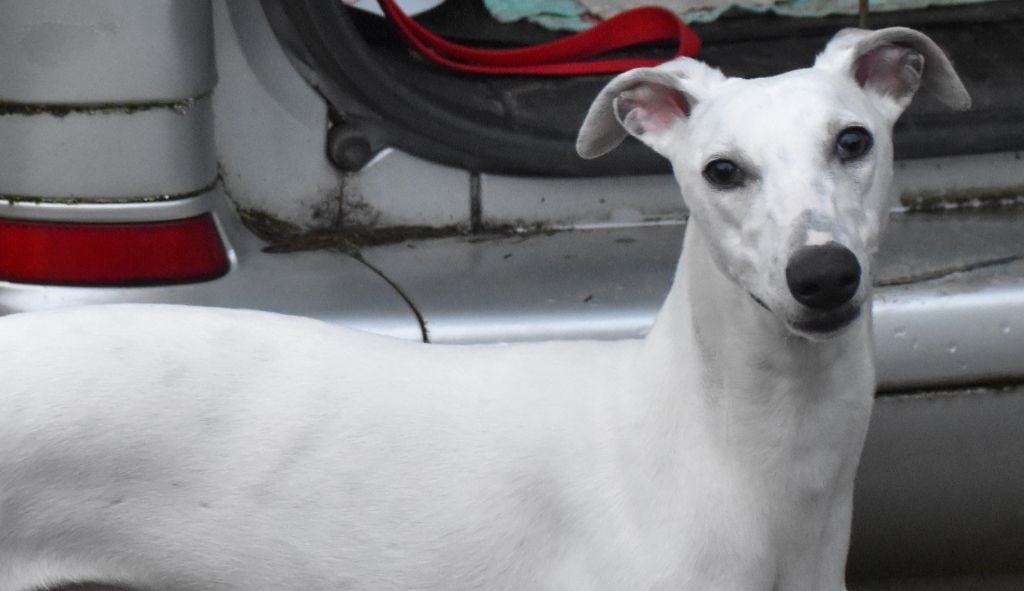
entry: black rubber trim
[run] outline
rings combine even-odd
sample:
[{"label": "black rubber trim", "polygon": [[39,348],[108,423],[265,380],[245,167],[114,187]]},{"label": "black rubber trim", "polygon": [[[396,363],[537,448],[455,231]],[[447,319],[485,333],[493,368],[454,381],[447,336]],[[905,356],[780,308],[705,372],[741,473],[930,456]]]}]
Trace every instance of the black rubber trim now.
[{"label": "black rubber trim", "polygon": [[[472,171],[540,176],[606,176],[669,172],[668,162],[631,139],[610,154],[589,162],[576,156],[574,148],[575,133],[590,102],[609,77],[595,76],[573,78],[470,76],[439,69],[411,54],[380,19],[349,10],[335,0],[262,0],[280,36],[285,28],[292,37],[286,45],[302,44],[304,59],[316,74],[315,82],[346,122],[364,132],[375,147],[392,146],[428,159]],[[873,15],[872,26],[909,25],[928,33],[949,52],[974,99],[975,109],[967,113],[950,113],[927,96],[917,101],[898,123],[895,137],[897,158],[910,158],[1024,149],[1024,108],[1019,101],[1024,85],[1024,3],[1006,0],[973,6]],[[853,18],[791,19],[763,15],[725,21],[697,29],[706,42],[700,58],[721,68],[727,74],[749,77],[770,75],[809,64],[835,29],[854,24]],[[455,22],[445,35],[474,39],[470,24]],[[428,14],[424,20],[444,21]]]},{"label": "black rubber trim", "polygon": [[[365,130],[372,139],[382,138],[386,143],[423,157],[473,171],[558,175],[620,175],[639,171],[662,172],[669,170],[665,163],[652,159],[641,145],[625,146],[612,157],[585,162],[577,156],[571,138],[532,130],[520,130],[506,127],[502,104],[492,101],[489,113],[483,108],[473,108],[469,100],[462,104],[450,102],[430,91],[445,85],[475,83],[466,77],[437,70],[425,64],[416,63],[407,52],[370,47],[362,38],[343,3],[332,0],[263,0],[277,3],[303,41],[319,72],[321,88],[328,100],[342,92],[354,98],[381,118],[351,117],[350,123]],[[421,73],[409,74],[410,64]]]}]

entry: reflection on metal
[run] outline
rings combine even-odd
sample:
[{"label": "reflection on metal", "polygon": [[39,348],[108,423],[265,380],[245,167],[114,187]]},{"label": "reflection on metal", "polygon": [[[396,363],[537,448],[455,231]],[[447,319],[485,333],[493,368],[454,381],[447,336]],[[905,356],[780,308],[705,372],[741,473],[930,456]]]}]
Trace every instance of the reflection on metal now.
[{"label": "reflection on metal", "polygon": [[44,198],[14,195],[0,195],[0,218],[30,220],[45,220],[57,222],[84,222],[88,223],[111,222],[145,222],[180,219],[193,217],[209,211],[213,203],[212,196],[218,193],[214,183],[196,191],[180,194],[145,195],[114,199],[90,199]]},{"label": "reflection on metal", "polygon": [[455,343],[597,338],[602,339],[639,337],[646,333],[669,288],[681,246],[682,224],[623,229],[563,232],[516,237],[487,236],[433,240],[362,249],[362,256],[394,281],[414,303],[426,321],[429,340],[435,343]]},{"label": "reflection on metal", "polygon": [[[539,234],[527,238],[469,237],[414,242],[364,249],[362,255],[401,288],[425,318],[431,343],[458,343],[556,339],[627,338],[642,336],[650,326],[668,290],[680,248],[683,225],[677,224]],[[890,285],[879,288],[874,310],[880,386],[886,390],[1024,379],[1024,261],[1024,210],[971,214],[918,214],[894,216],[879,258],[875,281]]]}]

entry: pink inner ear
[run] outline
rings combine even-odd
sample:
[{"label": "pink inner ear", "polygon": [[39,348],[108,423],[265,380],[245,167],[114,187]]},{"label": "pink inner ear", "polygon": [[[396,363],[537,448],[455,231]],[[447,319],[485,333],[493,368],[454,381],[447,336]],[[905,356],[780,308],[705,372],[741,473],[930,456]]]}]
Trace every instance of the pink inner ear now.
[{"label": "pink inner ear", "polygon": [[654,134],[668,130],[676,120],[688,116],[689,106],[684,95],[677,89],[654,83],[646,83],[632,88],[621,93],[615,103],[616,115],[629,132],[635,135]]},{"label": "pink inner ear", "polygon": [[893,45],[883,45],[863,54],[856,62],[855,78],[860,86],[873,89],[883,94],[901,98],[911,96],[919,86],[924,64],[924,58],[920,53],[912,49]]}]

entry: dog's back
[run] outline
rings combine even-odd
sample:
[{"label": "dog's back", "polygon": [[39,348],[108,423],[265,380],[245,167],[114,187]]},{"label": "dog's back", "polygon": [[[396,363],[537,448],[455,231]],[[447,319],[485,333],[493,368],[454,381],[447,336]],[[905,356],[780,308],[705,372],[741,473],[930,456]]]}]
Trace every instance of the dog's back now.
[{"label": "dog's back", "polygon": [[601,358],[613,348],[608,344],[471,347],[423,347],[298,319],[261,313],[154,306],[125,306],[9,317],[0,320],[4,383],[0,431],[0,589],[14,591],[61,580],[102,580],[165,588],[307,589],[445,587],[458,580],[462,587],[525,588],[537,577],[558,577],[541,566],[564,561],[579,512],[599,511],[578,492],[607,487],[611,468],[602,465],[609,428],[595,389],[563,369],[593,363],[592,380],[605,381],[616,372]]}]

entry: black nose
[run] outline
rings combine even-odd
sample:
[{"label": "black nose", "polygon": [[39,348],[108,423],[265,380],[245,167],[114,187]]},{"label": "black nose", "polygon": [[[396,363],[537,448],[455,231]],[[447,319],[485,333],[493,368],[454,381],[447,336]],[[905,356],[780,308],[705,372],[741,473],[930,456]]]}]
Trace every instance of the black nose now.
[{"label": "black nose", "polygon": [[823,245],[803,247],[791,257],[786,269],[786,280],[792,294],[797,301],[810,308],[821,310],[833,309],[849,301],[855,294],[859,286],[861,271],[857,258],[848,248],[834,242]]}]

